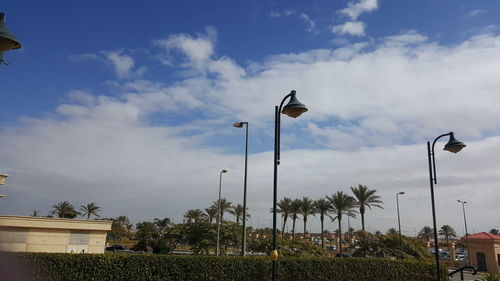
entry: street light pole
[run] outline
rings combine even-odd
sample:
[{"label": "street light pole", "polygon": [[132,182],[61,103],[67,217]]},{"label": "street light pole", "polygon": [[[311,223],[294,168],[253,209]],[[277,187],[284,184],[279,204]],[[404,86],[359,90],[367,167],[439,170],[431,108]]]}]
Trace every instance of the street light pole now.
[{"label": "street light pole", "polygon": [[437,184],[437,180],[435,164],[435,157],[434,148],[436,141],[442,137],[446,136],[450,136],[448,143],[445,146],[443,150],[446,150],[454,153],[458,152],[466,146],[465,144],[459,141],[454,138],[454,133],[450,131],[450,133],[439,135],[433,142],[431,147],[430,142],[427,142],[428,157],[429,169],[430,180],[431,200],[433,221],[434,243],[435,249],[436,269],[437,281],[441,280],[440,272],[439,257],[439,249],[437,232],[436,215],[435,209],[434,190],[434,184]]},{"label": "street light pole", "polygon": [[216,256],[219,256],[219,241],[220,237],[221,213],[221,191],[222,175],[223,173],[227,173],[229,171],[226,169],[224,169],[220,171],[219,191],[218,194],[218,204],[217,228],[217,233],[216,252]]},{"label": "street light pole", "polygon": [[233,126],[237,128],[242,128],[244,124],[246,129],[245,146],[245,159],[244,178],[244,182],[243,203],[243,208],[242,229],[242,241],[241,256],[245,256],[246,248],[246,215],[247,217],[246,211],[247,207],[246,206],[247,182],[247,170],[248,148],[248,122],[238,122],[233,124]]},{"label": "street light pole", "polygon": [[[279,164],[280,160],[280,112],[294,118],[298,117],[303,113],[308,111],[307,107],[301,103],[296,99],[296,91],[292,90],[289,94],[284,97],[279,106],[275,106],[275,131],[274,154],[274,169],[273,192],[273,230],[271,260],[272,258],[272,281],[276,281],[278,252],[276,249],[277,247],[277,168]],[[282,108],[284,101],[290,97],[290,99],[287,105]]]},{"label": "street light pole", "polygon": [[467,241],[468,257],[468,262],[470,266],[471,264],[471,257],[469,239],[469,234],[467,228],[466,214],[465,209],[465,204],[468,202],[464,201],[458,200],[457,201],[462,204],[463,213],[465,229],[466,241]]},{"label": "street light pole", "polygon": [[398,223],[399,233],[399,241],[401,253],[401,261],[403,258],[402,238],[401,229],[400,216],[399,205],[399,201],[398,196],[401,195],[405,194],[405,192],[399,192],[396,194],[397,206]]}]

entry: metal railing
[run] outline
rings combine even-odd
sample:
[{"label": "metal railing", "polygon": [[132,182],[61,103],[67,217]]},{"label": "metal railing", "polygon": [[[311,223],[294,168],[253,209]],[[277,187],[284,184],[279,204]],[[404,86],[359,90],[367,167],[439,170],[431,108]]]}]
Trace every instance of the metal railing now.
[{"label": "metal railing", "polygon": [[470,270],[472,271],[472,275],[476,275],[477,273],[477,269],[475,267],[471,266],[464,266],[462,267],[457,269],[449,273],[448,276],[448,277],[450,281],[453,276],[453,275],[459,272],[460,272],[461,281],[462,280],[464,280],[464,273],[462,273],[466,270]]}]

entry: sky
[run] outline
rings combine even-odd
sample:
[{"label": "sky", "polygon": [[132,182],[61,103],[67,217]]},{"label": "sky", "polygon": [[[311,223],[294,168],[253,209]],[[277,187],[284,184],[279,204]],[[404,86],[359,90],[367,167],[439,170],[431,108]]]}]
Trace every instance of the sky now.
[{"label": "sky", "polygon": [[[204,209],[217,199],[221,169],[230,170],[222,176],[222,196],[235,204],[243,202],[245,130],[232,127],[233,122],[249,122],[248,192],[249,226],[257,227],[272,226],[274,109],[291,90],[297,90],[297,97],[310,110],[296,119],[281,115],[281,161],[278,172],[278,197],[319,199],[341,191],[351,194],[350,187],[361,184],[377,190],[385,208],[366,211],[367,231],[397,228],[396,193],[405,191],[399,198],[403,234],[414,235],[424,226],[432,226],[432,219],[426,142],[451,131],[468,146],[456,154],[441,150],[448,138],[441,138],[436,144],[437,183],[435,187],[437,225],[452,225],[460,236],[464,233],[462,206],[456,200],[465,200],[469,233],[500,228],[500,118],[500,31],[500,2],[483,0],[403,1],[396,0],[226,1],[48,1],[5,1],[0,11],[5,13],[8,27],[24,47],[4,53],[8,65],[0,66],[0,172],[11,175],[1,188],[0,213],[10,215],[29,215],[35,210],[46,216],[56,203],[67,200],[76,207],[92,202],[101,207],[101,217],[128,216],[134,223],[167,217],[178,223],[188,209]],[[307,231],[319,232],[319,218],[309,217]],[[335,231],[337,222],[324,223],[328,231]],[[360,218],[351,220],[351,227],[360,228]]]}]

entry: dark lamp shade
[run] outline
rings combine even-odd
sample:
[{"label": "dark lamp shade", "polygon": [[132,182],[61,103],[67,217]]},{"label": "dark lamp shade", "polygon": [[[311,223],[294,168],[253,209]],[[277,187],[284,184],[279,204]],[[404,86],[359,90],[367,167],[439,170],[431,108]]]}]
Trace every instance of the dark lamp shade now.
[{"label": "dark lamp shade", "polygon": [[462,150],[466,146],[463,142],[456,140],[453,133],[450,133],[450,137],[448,143],[444,146],[443,150],[449,151],[455,153],[456,153]]},{"label": "dark lamp shade", "polygon": [[5,18],[3,13],[0,13],[0,52],[8,51],[8,50],[21,48],[21,44],[20,44],[15,36],[9,32],[6,26],[4,18]]},{"label": "dark lamp shade", "polygon": [[282,113],[294,118],[298,117],[302,114],[308,111],[307,107],[296,99],[295,91],[293,91],[293,92],[288,103],[283,107],[282,112]]}]

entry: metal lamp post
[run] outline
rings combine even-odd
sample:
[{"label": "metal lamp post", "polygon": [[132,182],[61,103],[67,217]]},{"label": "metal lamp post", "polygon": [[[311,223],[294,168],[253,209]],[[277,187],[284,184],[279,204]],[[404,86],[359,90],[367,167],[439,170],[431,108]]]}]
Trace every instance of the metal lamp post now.
[{"label": "metal lamp post", "polygon": [[402,246],[402,238],[401,229],[400,216],[399,205],[399,201],[398,196],[401,195],[405,194],[405,192],[399,192],[396,194],[397,206],[398,223],[399,233],[399,241],[401,253],[401,260],[403,259]]},{"label": "metal lamp post", "polygon": [[9,32],[6,26],[5,21],[5,14],[0,12],[0,65],[3,63],[7,64],[3,60],[3,52],[13,49],[17,49],[21,48],[21,45],[15,36]]},{"label": "metal lamp post", "polygon": [[455,153],[456,153],[463,149],[467,145],[455,139],[453,131],[449,133],[440,135],[433,142],[431,146],[430,142],[427,142],[428,157],[429,169],[430,181],[431,199],[433,222],[433,226],[435,250],[436,268],[437,281],[440,281],[441,277],[440,276],[439,253],[439,249],[437,232],[436,215],[435,209],[434,190],[434,184],[437,184],[434,147],[437,140],[445,136],[449,136],[449,142],[444,146],[443,150],[449,151]]},{"label": "metal lamp post", "polygon": [[248,148],[248,122],[237,122],[232,125],[237,128],[241,128],[245,125],[246,130],[245,145],[245,159],[244,178],[244,182],[243,203],[243,208],[242,229],[242,241],[241,256],[245,256],[246,246],[246,208],[246,204],[247,182],[247,170]]},{"label": "metal lamp post", "polygon": [[466,201],[456,200],[462,205],[464,221],[465,228],[465,232],[467,244],[468,254],[468,262],[470,266],[471,264],[471,257],[469,239],[469,234],[467,228],[467,224],[465,208]]},{"label": "metal lamp post", "polygon": [[221,205],[220,207],[221,201],[221,191],[222,175],[223,173],[227,173],[229,171],[226,169],[224,169],[220,171],[219,191],[218,194],[218,207],[217,226],[217,233],[216,252],[216,256],[219,256],[219,241],[220,237],[221,213]]},{"label": "metal lamp post", "polygon": [[[289,94],[284,97],[279,106],[275,106],[275,131],[274,154],[274,170],[273,193],[273,234],[271,258],[272,260],[272,281],[276,281],[278,252],[276,251],[277,246],[277,168],[279,164],[280,160],[280,112],[294,118],[298,117],[302,114],[308,111],[307,107],[303,104],[298,101],[296,97],[296,91],[292,90]],[[284,102],[288,98],[290,98],[289,102],[283,107]]]}]

